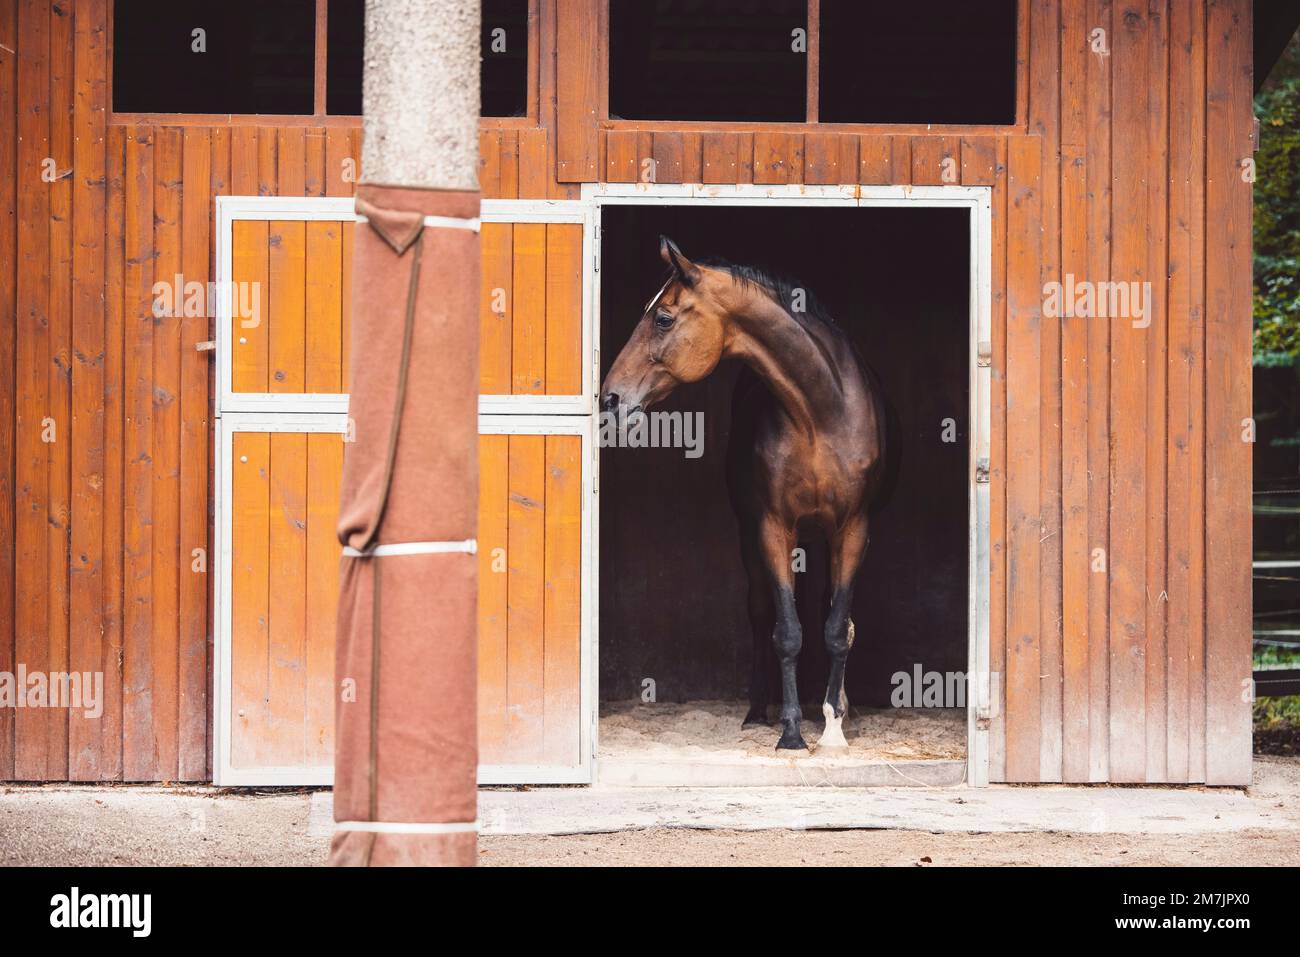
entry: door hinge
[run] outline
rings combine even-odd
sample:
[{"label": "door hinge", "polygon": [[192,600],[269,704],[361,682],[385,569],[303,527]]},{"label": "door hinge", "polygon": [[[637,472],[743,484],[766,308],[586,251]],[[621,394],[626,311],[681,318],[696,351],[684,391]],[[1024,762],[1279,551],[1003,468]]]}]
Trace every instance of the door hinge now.
[{"label": "door hinge", "polygon": [[975,481],[979,484],[987,484],[990,480],[990,463],[988,458],[981,457],[976,459],[975,472]]}]

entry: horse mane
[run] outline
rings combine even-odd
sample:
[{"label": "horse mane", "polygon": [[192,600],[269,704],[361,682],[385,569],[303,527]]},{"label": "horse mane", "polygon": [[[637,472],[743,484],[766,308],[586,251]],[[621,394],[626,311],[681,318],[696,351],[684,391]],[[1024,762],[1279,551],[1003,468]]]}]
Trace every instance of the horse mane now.
[{"label": "horse mane", "polygon": [[[800,315],[812,317],[829,326],[835,326],[834,319],[807,285],[794,278],[774,274],[757,266],[736,264],[722,259],[700,260],[698,265],[726,272],[738,283],[758,289],[769,296],[792,316]],[[794,308],[794,299],[796,292],[801,290],[803,294],[803,309],[796,312]]]}]

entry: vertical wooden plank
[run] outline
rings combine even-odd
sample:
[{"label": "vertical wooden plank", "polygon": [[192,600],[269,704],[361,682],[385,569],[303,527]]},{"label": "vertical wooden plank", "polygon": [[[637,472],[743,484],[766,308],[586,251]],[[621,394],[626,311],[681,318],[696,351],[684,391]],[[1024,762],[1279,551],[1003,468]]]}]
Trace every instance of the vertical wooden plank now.
[{"label": "vertical wooden plank", "polygon": [[1205,589],[1204,386],[1205,309],[1205,101],[1206,12],[1202,0],[1189,4],[1172,4],[1170,14],[1171,50],[1186,50],[1187,56],[1171,56],[1170,154],[1169,337],[1167,362],[1169,371],[1168,500],[1170,509],[1168,542],[1169,594],[1168,652],[1170,669],[1167,717],[1169,777],[1177,781],[1205,781],[1204,614]]},{"label": "vertical wooden plank", "polygon": [[277,160],[277,195],[286,196],[305,196],[306,160],[306,150],[305,127],[282,127],[275,131],[278,137]]},{"label": "vertical wooden plank", "polygon": [[[35,55],[18,57],[17,176],[16,352],[15,543],[15,661],[31,670],[46,670],[49,626],[49,590],[46,584],[49,564],[49,453],[44,438],[52,412],[49,393],[50,339],[49,335],[51,190],[41,176],[50,153],[49,94],[49,6],[36,0],[24,0],[18,11],[18,37]],[[47,778],[46,734],[51,709],[18,709],[14,717],[15,750],[14,777],[19,780]]]},{"label": "vertical wooden plank", "polygon": [[507,731],[509,752],[514,762],[531,763],[537,761],[544,744],[544,656],[545,480],[545,437],[515,434],[509,437],[508,567]]},{"label": "vertical wooden plank", "polygon": [[232,195],[245,196],[258,195],[257,173],[258,167],[258,139],[256,127],[236,126],[231,130],[231,177]]},{"label": "vertical wooden plank", "polygon": [[705,133],[702,138],[702,182],[709,184],[732,184],[737,182],[738,149],[739,139],[737,135],[732,133]]},{"label": "vertical wooden plank", "polygon": [[546,198],[552,180],[549,166],[546,161],[547,151],[547,131],[543,129],[518,130],[518,198]]},{"label": "vertical wooden plank", "polygon": [[[1088,538],[1088,326],[1096,320],[1063,309],[1061,323],[1061,538],[1062,664],[1061,707],[1062,721],[1061,774],[1064,781],[1085,782],[1089,780],[1089,747],[1090,687],[1088,616],[1089,579],[1092,574]],[[1084,119],[1086,59],[1090,56],[1085,2],[1076,0],[1062,7],[1061,178],[1061,269],[1064,277],[1089,278],[1087,258],[1087,175]]]},{"label": "vertical wooden plank", "polygon": [[839,160],[840,156],[840,135],[828,133],[810,133],[805,136],[805,181],[809,184],[834,184],[840,182]]},{"label": "vertical wooden plank", "polygon": [[941,185],[959,183],[961,174],[961,139],[956,137],[923,136],[912,138],[912,173],[911,182],[915,185]]},{"label": "vertical wooden plank", "polygon": [[1168,0],[1149,0],[1148,74],[1150,78],[1146,118],[1150,150],[1145,159],[1148,169],[1146,180],[1147,274],[1151,283],[1143,322],[1148,323],[1145,332],[1147,389],[1146,428],[1146,568],[1147,634],[1145,690],[1146,709],[1146,781],[1153,782],[1167,781],[1167,674],[1169,666],[1166,635],[1168,607],[1166,552],[1168,511],[1166,485],[1167,386],[1168,326],[1167,318],[1168,140],[1168,88],[1169,66]]},{"label": "vertical wooden plank", "polygon": [[[73,106],[73,202],[72,301],[72,463],[69,667],[72,672],[92,675],[104,672],[103,561],[105,447],[104,443],[105,271],[105,110],[107,93],[105,62],[106,6],[103,0],[91,0],[76,7],[74,69],[77,91]],[[100,776],[104,747],[118,748],[118,743],[105,741],[103,715],[88,719],[84,710],[70,709],[68,717],[68,777],[73,780],[98,780]]]},{"label": "vertical wooden plank", "polygon": [[758,184],[786,184],[792,181],[790,174],[790,157],[793,135],[782,132],[763,131],[754,133],[753,164],[753,183]]},{"label": "vertical wooden plank", "polygon": [[605,148],[606,162],[604,179],[608,182],[626,183],[635,182],[639,179],[639,161],[637,153],[638,134],[633,131],[609,131],[605,136]]},{"label": "vertical wooden plank", "polygon": [[[1149,329],[1135,328],[1132,318],[1111,318],[1111,402],[1110,409],[1111,485],[1109,574],[1110,578],[1110,781],[1128,783],[1146,781],[1146,656],[1147,652],[1146,523],[1134,517],[1145,516],[1147,475],[1145,430],[1147,406],[1146,360]],[[1114,87],[1112,118],[1115,141],[1124,145],[1113,154],[1113,234],[1111,280],[1124,283],[1148,281],[1147,199],[1145,189],[1146,163],[1154,145],[1148,142],[1148,46],[1150,27],[1145,11],[1127,10],[1115,20],[1111,55]]]},{"label": "vertical wooden plank", "polygon": [[103,644],[104,698],[99,775],[102,780],[122,779],[123,691],[124,495],[125,444],[124,436],[125,258],[125,162],[128,130],[122,126],[107,127],[106,171],[107,179],[106,220],[106,256],[103,419],[104,424],[103,557]]},{"label": "vertical wooden plank", "polygon": [[541,394],[545,392],[546,360],[545,344],[546,314],[546,224],[520,224],[513,226],[513,258],[511,316],[512,354],[511,365],[513,394]]},{"label": "vertical wooden plank", "polygon": [[268,329],[270,324],[268,256],[269,226],[267,221],[238,220],[232,226],[232,272],[235,294],[250,306],[256,301],[257,316],[232,315],[231,339],[233,346],[231,361],[231,379],[233,392],[267,392],[269,359]]},{"label": "vertical wooden plank", "polygon": [[334,393],[342,391],[342,235],[343,223],[338,221],[318,221],[305,223],[305,284],[304,305],[305,327],[305,365],[304,390],[310,393]]},{"label": "vertical wooden plank", "polygon": [[[1040,619],[1041,710],[1040,723],[1041,780],[1056,782],[1062,777],[1062,554],[1061,531],[1062,444],[1061,323],[1052,319],[1041,326],[1041,411],[1039,443],[1041,482]],[[1039,282],[1060,281],[1060,29],[1059,24],[1060,0],[1035,0],[1031,13],[1030,133],[1038,135],[1043,152],[1041,194],[1042,261]]]},{"label": "vertical wooden plank", "polygon": [[[230,128],[216,127],[210,130],[211,150],[210,184],[208,208],[209,238],[214,234],[216,219],[215,205],[210,197],[232,194],[231,156],[232,152],[232,140]],[[206,775],[210,780],[212,774],[213,742],[213,722],[208,720],[205,749]],[[217,363],[209,360],[207,364],[207,384],[210,403],[216,387]],[[212,636],[210,633],[207,659],[207,687],[212,688],[213,671]],[[208,489],[216,489],[216,463],[213,457],[208,455]],[[214,530],[215,510],[208,510],[208,543],[214,542]],[[209,334],[215,338],[216,331],[212,323],[208,322]],[[213,261],[211,241],[207,252],[209,264]]]},{"label": "vertical wooden plank", "polygon": [[582,226],[578,224],[548,224],[546,228],[545,365],[546,392],[553,395],[579,395],[583,393],[582,376],[583,359],[582,258]]},{"label": "vertical wooden plank", "polygon": [[307,435],[306,589],[305,594],[305,670],[306,694],[305,761],[311,765],[329,764],[333,760],[335,681],[335,637],[340,551],[336,530],[339,495],[344,447],[341,435],[330,433],[312,433]]},{"label": "vertical wooden plank", "polygon": [[[73,116],[74,20],[60,7],[51,4],[49,60],[50,64],[50,153],[60,174],[49,186],[51,219],[49,239],[50,276],[49,299],[49,414],[59,425],[58,439],[48,444],[49,520],[47,531],[50,540],[47,591],[49,606],[46,669],[53,674],[67,672],[69,659],[71,482],[73,417],[71,378],[72,321]],[[67,779],[69,709],[52,707],[46,729],[46,774],[53,779]]]},{"label": "vertical wooden plank", "polygon": [[991,207],[991,293],[992,355],[990,383],[990,606],[990,682],[993,707],[989,742],[990,781],[1006,781],[1006,733],[1007,711],[1006,663],[1008,639],[1007,620],[1008,587],[1007,456],[1007,304],[1008,213],[1007,138],[999,138],[994,141],[996,175],[992,186]]},{"label": "vertical wooden plank", "polygon": [[483,223],[481,230],[480,362],[480,393],[508,395],[512,390],[512,361],[513,261],[513,225],[508,223]]},{"label": "vertical wooden plank", "polygon": [[479,441],[479,484],[478,556],[479,568],[478,608],[478,717],[480,764],[501,763],[507,759],[507,634],[508,564],[509,437],[504,435],[481,435]]},{"label": "vertical wooden plank", "polygon": [[689,183],[702,183],[702,134],[688,130],[682,134],[682,182]]},{"label": "vertical wooden plank", "polygon": [[[1088,509],[1089,573],[1088,594],[1089,674],[1089,780],[1095,782],[1109,780],[1110,650],[1109,572],[1110,482],[1109,419],[1110,376],[1110,322],[1097,319],[1088,324]],[[1110,279],[1112,171],[1111,160],[1111,59],[1088,52],[1086,70],[1086,122],[1087,157],[1085,173],[1087,192],[1087,273],[1091,277]],[[1111,0],[1088,0],[1088,29],[1104,28],[1107,37],[1113,37]],[[1098,568],[1092,559],[1099,554],[1106,562]]]},{"label": "vertical wooden plank", "polygon": [[350,131],[336,127],[328,127],[325,132],[325,186],[326,196],[352,196],[355,180],[355,161],[353,157]]},{"label": "vertical wooden plank", "polygon": [[277,764],[296,765],[305,761],[304,712],[307,690],[306,673],[307,493],[308,450],[306,433],[275,432],[270,435],[268,634],[269,652],[266,660],[268,712],[268,725],[262,729],[267,747]]},{"label": "vertical wooden plank", "polygon": [[[209,376],[211,359],[194,346],[212,337],[205,311],[188,309],[181,323],[180,350],[180,408],[179,625],[179,709],[178,776],[183,780],[203,780],[207,774],[208,672],[208,569],[211,564],[208,518],[209,484]],[[205,289],[210,277],[209,241],[212,167],[212,145],[208,129],[191,127],[184,132],[182,270],[187,285],[198,282]]]},{"label": "vertical wooden plank", "polygon": [[341,363],[342,391],[346,393],[350,391],[350,361],[352,293],[352,248],[355,226],[354,222],[344,222],[342,226],[341,275],[340,297],[341,301]]},{"label": "vertical wooden plank", "polygon": [[892,143],[890,137],[875,135],[861,135],[859,139],[859,163],[858,182],[867,185],[883,185],[891,183],[893,179],[892,166]]},{"label": "vertical wooden plank", "polygon": [[499,198],[500,192],[501,129],[480,131],[479,161],[479,170],[478,174],[480,191],[483,198]]},{"label": "vertical wooden plank", "polygon": [[597,127],[601,83],[599,61],[602,44],[600,17],[594,15],[592,5],[581,0],[560,0],[556,13],[556,176],[560,182],[595,181],[598,177],[598,150]]},{"label": "vertical wooden plank", "polygon": [[268,392],[303,392],[305,384],[305,342],[307,337],[305,308],[306,224],[302,221],[271,221],[268,235],[269,307],[267,337],[269,356]]},{"label": "vertical wooden plank", "polygon": [[653,138],[654,183],[683,183],[683,138],[681,133],[673,132],[655,132]]},{"label": "vertical wooden plank", "polygon": [[518,132],[514,130],[503,130],[501,139],[499,197],[504,198],[519,198],[519,181],[520,177],[519,166],[519,139]]},{"label": "vertical wooden plank", "polygon": [[[15,558],[15,425],[17,412],[16,363],[18,320],[16,304],[18,246],[17,241],[17,53],[17,3],[0,5],[0,566],[6,570],[5,586],[0,588],[0,671],[15,672],[15,604],[16,571]],[[0,780],[14,778],[14,709],[0,709]]]},{"label": "vertical wooden plank", "polygon": [[123,445],[124,473],[123,512],[124,565],[123,608],[123,780],[157,780],[157,757],[152,721],[154,670],[152,642],[151,589],[153,541],[153,341],[152,291],[154,251],[154,151],[150,128],[134,126],[127,135],[125,173],[125,249],[123,410],[125,415]]},{"label": "vertical wooden plank", "polygon": [[1205,361],[1206,431],[1206,687],[1205,776],[1208,784],[1246,784],[1251,774],[1251,705],[1246,691],[1251,675],[1251,447],[1243,438],[1243,421],[1251,415],[1252,320],[1251,315],[1251,187],[1242,178],[1241,163],[1253,153],[1251,5],[1245,0],[1210,0],[1208,7],[1206,213],[1213,232],[1207,235]]},{"label": "vertical wooden plank", "polygon": [[[180,536],[180,374],[181,316],[154,314],[153,346],[153,424],[152,633],[153,678],[151,684],[155,778],[174,780],[178,770],[178,644]],[[182,268],[181,212],[182,208],[182,136],[179,128],[163,128],[156,131],[154,232],[155,238],[154,282],[174,283]]]},{"label": "vertical wooden plank", "polygon": [[326,196],[325,141],[325,128],[314,128],[305,130],[304,196]]},{"label": "vertical wooden plank", "polygon": [[993,186],[998,176],[997,165],[997,141],[992,137],[968,137],[961,140],[961,171],[960,182],[964,185]]},{"label": "vertical wooden plank", "polygon": [[1039,445],[1041,415],[1041,211],[1041,155],[1038,137],[1010,139],[1008,161],[1008,226],[1007,281],[1008,287],[1006,393],[1008,565],[1007,577],[1006,723],[1006,778],[1010,781],[1038,781],[1041,772],[1040,749],[1040,608],[1039,583],[1042,529]]},{"label": "vertical wooden plank", "polygon": [[225,465],[232,470],[231,547],[232,552],[231,609],[231,760],[234,767],[256,767],[266,751],[269,648],[270,436],[265,433],[237,432],[233,434],[231,461]]},{"label": "vertical wooden plank", "polygon": [[278,132],[275,127],[263,127],[257,129],[257,163],[256,168],[257,196],[272,196],[279,195],[279,141]]},{"label": "vertical wooden plank", "polygon": [[581,583],[582,441],[580,436],[550,435],[545,437],[545,480],[544,721],[545,761],[568,765],[580,764],[579,738],[581,675],[580,665],[581,607]]},{"label": "vertical wooden plank", "polygon": [[909,185],[911,181],[911,138],[907,136],[890,136],[891,166],[891,176],[890,185]]}]

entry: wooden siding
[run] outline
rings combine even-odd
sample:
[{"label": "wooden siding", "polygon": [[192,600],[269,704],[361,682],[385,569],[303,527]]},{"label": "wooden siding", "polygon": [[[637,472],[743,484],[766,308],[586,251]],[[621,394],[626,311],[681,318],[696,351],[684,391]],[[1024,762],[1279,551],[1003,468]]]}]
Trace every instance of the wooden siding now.
[{"label": "wooden siding", "polygon": [[[1239,170],[1252,151],[1250,5],[1244,0],[1025,0],[1020,126],[1001,129],[846,132],[830,127],[612,123],[604,118],[598,48],[584,39],[601,6],[593,0],[542,2],[537,127],[484,124],[480,176],[486,197],[577,198],[580,179],[633,182],[930,184],[990,185],[994,205],[991,663],[1003,694],[991,730],[994,780],[1245,782],[1250,767],[1250,448],[1240,434],[1250,410],[1250,190]],[[210,547],[211,358],[193,346],[213,333],[204,316],[152,316],[154,281],[211,279],[212,195],[350,195],[361,135],[348,125],[120,124],[107,119],[107,0],[0,0],[0,562],[0,670],[103,670],[106,710],[97,723],[59,709],[0,710],[0,779],[199,780],[210,774],[210,588],[193,551]],[[1042,317],[1043,283],[1064,278],[1152,282],[1151,325]],[[521,481],[545,482],[535,452],[513,464]],[[1106,29],[1110,55],[1089,52],[1087,33]],[[40,176],[50,158],[56,181]]]}]

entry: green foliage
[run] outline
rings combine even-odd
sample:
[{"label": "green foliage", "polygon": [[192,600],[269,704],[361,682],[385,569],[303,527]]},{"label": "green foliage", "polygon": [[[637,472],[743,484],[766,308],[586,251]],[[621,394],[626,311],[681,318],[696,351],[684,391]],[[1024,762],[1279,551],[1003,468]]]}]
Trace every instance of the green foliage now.
[{"label": "green foliage", "polygon": [[1260,123],[1260,143],[1256,158],[1256,181],[1254,185],[1254,308],[1256,365],[1300,364],[1300,36],[1298,32],[1255,100],[1255,111]]},{"label": "green foliage", "polygon": [[1300,696],[1256,698],[1253,707],[1254,729],[1254,751],[1260,754],[1295,755],[1300,754]]}]

